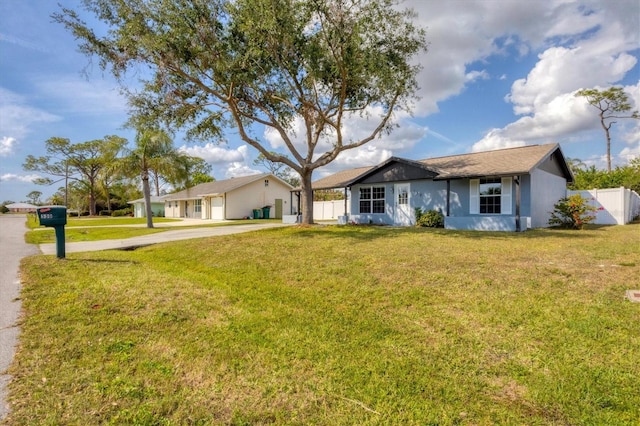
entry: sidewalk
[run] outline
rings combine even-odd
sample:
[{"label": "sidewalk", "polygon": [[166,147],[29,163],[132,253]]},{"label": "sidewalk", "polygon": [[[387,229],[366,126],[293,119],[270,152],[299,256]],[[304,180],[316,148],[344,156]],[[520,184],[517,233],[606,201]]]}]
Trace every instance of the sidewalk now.
[{"label": "sidewalk", "polygon": [[[292,225],[279,223],[264,223],[233,225],[194,228],[186,229],[179,229],[180,226],[193,226],[193,223],[184,224],[181,222],[166,222],[153,225],[161,228],[163,224],[167,227],[176,227],[176,229],[132,238],[113,240],[104,240],[83,242],[65,243],[65,253],[95,251],[115,249],[125,250],[160,243],[197,238],[227,235]],[[56,244],[53,243],[39,245],[41,252],[46,255],[56,255]],[[197,223],[202,224],[201,220]]]}]

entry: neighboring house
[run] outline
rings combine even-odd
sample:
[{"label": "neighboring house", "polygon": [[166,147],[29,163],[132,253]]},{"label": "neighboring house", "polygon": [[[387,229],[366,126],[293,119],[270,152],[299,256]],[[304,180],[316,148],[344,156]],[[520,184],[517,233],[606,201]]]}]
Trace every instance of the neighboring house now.
[{"label": "neighboring house", "polygon": [[351,222],[407,226],[415,223],[415,209],[437,210],[445,214],[445,228],[454,229],[508,231],[520,231],[530,227],[546,227],[555,203],[566,196],[566,185],[573,181],[573,176],[558,144],[546,144],[435,158],[417,161],[393,157],[376,166],[348,170],[313,182],[313,189],[345,188],[350,191],[351,215],[347,218]]},{"label": "neighboring house", "polygon": [[[165,205],[164,196],[150,196],[152,216],[161,217],[165,215]],[[145,204],[144,198],[143,198],[127,202],[132,206],[134,217],[146,217],[146,213]]]},{"label": "neighboring house", "polygon": [[14,203],[8,204],[5,206],[10,212],[15,213],[35,213],[38,206],[32,204],[19,202],[18,203]]},{"label": "neighboring house", "polygon": [[264,173],[259,174],[200,184],[182,191],[164,196],[165,208],[165,216],[171,218],[195,218],[220,220],[253,217],[253,210],[269,207],[269,218],[282,218],[283,212],[291,211],[291,185],[272,174]]}]

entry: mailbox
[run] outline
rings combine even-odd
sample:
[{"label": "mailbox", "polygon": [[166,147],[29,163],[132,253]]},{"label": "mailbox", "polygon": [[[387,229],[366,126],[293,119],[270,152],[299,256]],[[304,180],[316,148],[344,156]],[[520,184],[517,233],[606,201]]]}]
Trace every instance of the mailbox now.
[{"label": "mailbox", "polygon": [[39,207],[37,211],[39,219],[41,225],[45,226],[66,225],[67,221],[66,207],[62,206],[47,206],[43,207]]},{"label": "mailbox", "polygon": [[54,228],[56,237],[56,252],[58,258],[65,258],[65,233],[64,226],[66,225],[67,221],[66,207],[62,206],[46,206],[37,208],[38,217],[41,225]]}]

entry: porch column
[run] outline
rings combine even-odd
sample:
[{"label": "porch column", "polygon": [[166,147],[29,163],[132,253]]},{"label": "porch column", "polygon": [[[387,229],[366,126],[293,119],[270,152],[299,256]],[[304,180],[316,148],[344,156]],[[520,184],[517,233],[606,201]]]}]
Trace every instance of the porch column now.
[{"label": "porch column", "polygon": [[347,222],[348,222],[348,216],[349,218],[348,210],[348,206],[347,193],[348,189],[346,186],[344,189],[344,215]]},{"label": "porch column", "polygon": [[451,184],[449,179],[447,179],[446,184],[447,189],[446,202],[446,216],[449,217],[450,215],[450,192]]},{"label": "porch column", "polygon": [[520,209],[521,199],[520,176],[513,176],[513,180],[515,184],[516,198],[515,203],[516,201],[515,212],[515,218],[516,232],[522,232]]}]

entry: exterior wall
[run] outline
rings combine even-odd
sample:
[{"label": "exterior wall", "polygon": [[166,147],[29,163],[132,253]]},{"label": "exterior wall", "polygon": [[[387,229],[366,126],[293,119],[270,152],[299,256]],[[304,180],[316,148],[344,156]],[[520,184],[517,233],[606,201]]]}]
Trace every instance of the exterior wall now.
[{"label": "exterior wall", "polygon": [[[410,187],[409,202],[410,215],[412,219],[410,223],[415,223],[414,211],[418,206],[424,210],[438,210],[444,213],[446,212],[446,182],[442,181],[422,180],[417,181],[380,183],[361,185],[354,185],[351,189],[350,209],[352,213],[349,217],[349,221],[357,223],[364,223],[396,225],[395,211],[396,205],[394,190],[395,184],[402,183],[409,183]],[[359,214],[359,200],[360,188],[361,186],[370,187],[368,186],[385,187],[385,213]]]},{"label": "exterior wall", "polygon": [[[160,217],[165,215],[165,203],[151,203],[152,215],[156,217]],[[144,203],[135,203],[132,205],[133,209],[134,217],[146,217],[145,207]]]},{"label": "exterior wall", "polygon": [[[551,212],[555,203],[566,194],[566,182],[564,178],[543,170],[536,170],[530,175],[520,176],[520,230],[535,227],[546,227]],[[516,183],[511,183],[511,214],[471,214],[470,179],[450,180],[450,195],[449,216],[445,218],[445,228],[450,229],[508,231],[516,231]],[[390,182],[377,184],[357,185],[352,186],[350,205],[352,213],[348,220],[358,223],[364,223],[396,225],[394,215],[395,203],[394,184],[403,182]],[[413,217],[415,208],[419,207],[425,210],[438,210],[446,215],[447,197],[446,181],[420,180],[410,182],[410,209]],[[361,186],[385,186],[385,214],[359,214],[359,190]]]},{"label": "exterior wall", "polygon": [[[475,216],[459,217],[445,217],[445,229],[466,230],[493,231],[516,231],[516,220],[515,216],[507,215],[473,215]],[[528,221],[527,218],[521,218],[521,229],[525,229]]]},{"label": "exterior wall", "polygon": [[531,175],[531,224],[533,228],[548,227],[548,221],[556,203],[566,196],[566,180],[562,177],[545,171],[540,169],[535,169]]},{"label": "exterior wall", "polygon": [[[516,231],[516,184],[512,180],[511,187],[511,214],[470,214],[471,206],[470,179],[451,180],[450,216],[445,218],[445,228],[449,229],[470,230],[501,231]],[[531,227],[531,177],[523,174],[520,178],[520,229],[523,230]]]},{"label": "exterior wall", "polygon": [[[289,211],[290,188],[274,178],[268,176],[264,179],[259,180],[251,183],[227,193],[226,198],[226,219],[240,219],[246,217],[252,217],[253,209],[260,209],[266,206],[271,206],[270,213],[270,218],[275,218],[275,199],[283,199],[283,211]],[[269,181],[268,186],[265,186],[265,180]]]}]

